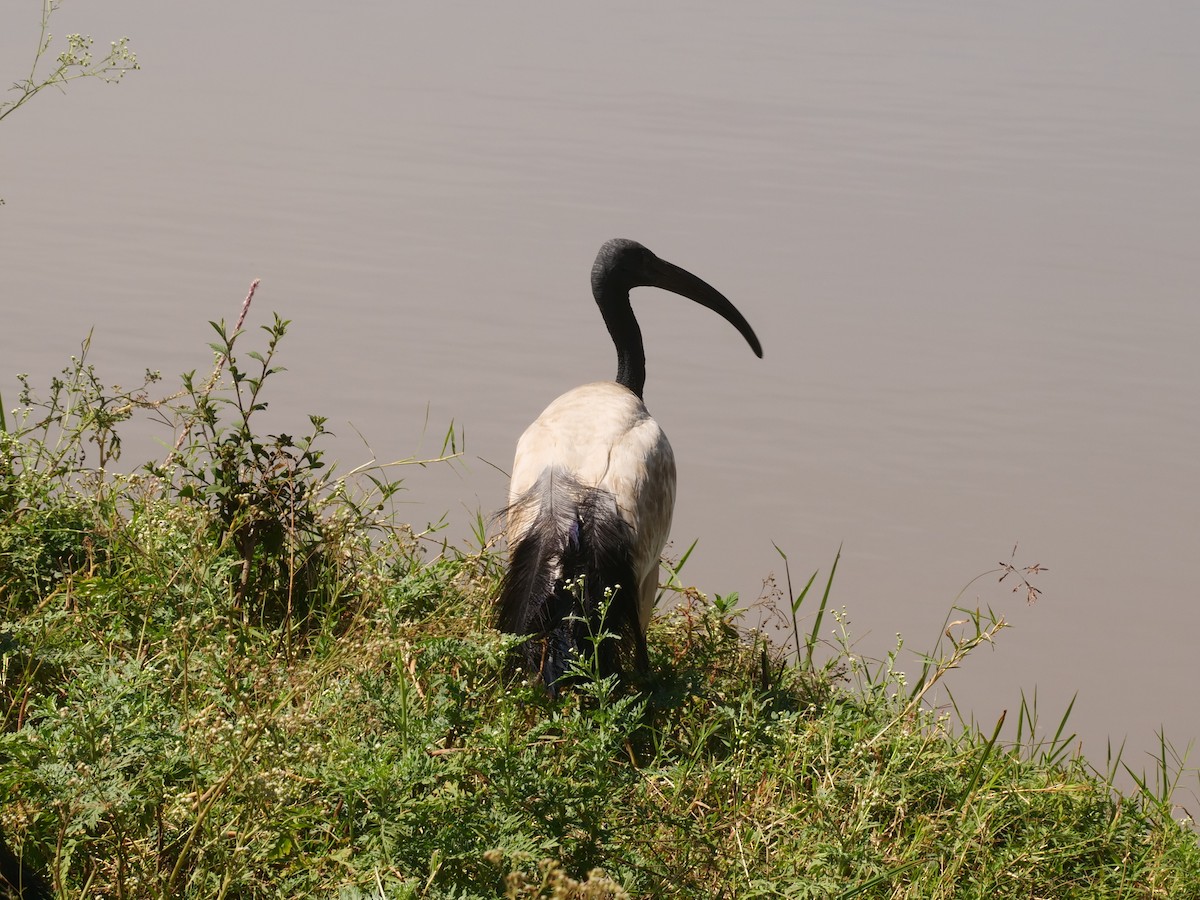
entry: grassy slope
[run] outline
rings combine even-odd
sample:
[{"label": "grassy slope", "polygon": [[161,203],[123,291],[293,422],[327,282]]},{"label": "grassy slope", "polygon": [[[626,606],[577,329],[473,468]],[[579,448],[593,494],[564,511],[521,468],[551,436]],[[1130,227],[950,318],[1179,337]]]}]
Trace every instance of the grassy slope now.
[{"label": "grassy slope", "polygon": [[379,472],[369,473],[363,490],[326,475],[307,440],[254,435],[250,422],[282,325],[277,323],[255,375],[239,370],[232,336],[219,344],[240,391],[193,385],[175,400],[172,415],[190,427],[179,458],[143,477],[98,481],[79,466],[80,447],[104,457],[118,423],[94,412],[137,409],[141,397],[104,391],[82,360],[64,374],[65,387],[0,432],[0,712],[0,809],[8,839],[71,897],[488,897],[505,896],[820,897],[1200,897],[1200,853],[1194,832],[1172,820],[1168,772],[1134,796],[1121,796],[1057,737],[1009,748],[922,709],[921,691],[999,627],[978,613],[914,686],[885,664],[868,669],[844,653],[817,667],[738,630],[727,607],[691,592],[650,631],[655,679],[636,688],[593,680],[555,702],[504,669],[507,640],[487,626],[501,561],[489,551],[424,558],[410,534],[382,516],[390,488]]}]

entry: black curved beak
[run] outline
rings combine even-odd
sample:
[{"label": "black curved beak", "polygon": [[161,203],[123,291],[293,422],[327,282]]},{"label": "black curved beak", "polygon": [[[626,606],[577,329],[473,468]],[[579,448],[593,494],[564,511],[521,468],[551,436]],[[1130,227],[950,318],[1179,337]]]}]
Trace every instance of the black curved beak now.
[{"label": "black curved beak", "polygon": [[670,291],[690,299],[716,312],[739,331],[759,358],[763,356],[761,345],[753,330],[745,318],[726,297],[706,282],[684,269],[655,256],[647,265],[648,270],[646,284]]}]

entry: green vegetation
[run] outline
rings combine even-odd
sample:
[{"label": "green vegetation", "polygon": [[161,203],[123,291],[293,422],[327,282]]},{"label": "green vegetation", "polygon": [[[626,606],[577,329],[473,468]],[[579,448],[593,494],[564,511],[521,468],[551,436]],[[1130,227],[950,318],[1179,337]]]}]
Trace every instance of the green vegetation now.
[{"label": "green vegetation", "polygon": [[[488,627],[502,561],[479,529],[479,547],[458,552],[429,546],[395,517],[393,468],[373,465],[341,477],[322,460],[323,418],[303,437],[256,433],[286,321],[274,320],[258,350],[242,350],[252,336],[216,323],[216,366],[208,378],[185,375],[176,395],[153,401],[154,373],[136,391],[105,387],[82,352],[41,396],[25,381],[19,409],[0,421],[0,827],[65,897],[708,897],[1017,898],[1200,897],[1200,847],[1187,824],[1174,821],[1170,794],[1178,774],[1163,744],[1163,767],[1127,797],[1112,788],[1119,759],[1099,773],[1070,753],[1065,716],[1052,737],[1039,737],[1035,703],[1022,703],[1016,746],[924,708],[927,691],[1005,624],[988,611],[962,610],[912,681],[898,670],[897,653],[872,663],[850,652],[844,616],[829,604],[832,575],[811,579],[787,609],[793,641],[783,648],[739,627],[735,597],[707,599],[670,577],[678,601],[650,630],[653,678],[637,686],[586,677],[556,702],[504,666],[513,641]],[[175,449],[134,474],[116,474],[122,424],[137,413],[170,425]],[[830,648],[817,639],[822,615],[843,637]],[[1009,569],[1027,587],[1034,572]]]},{"label": "green vegetation", "polygon": [[29,74],[13,83],[10,90],[18,95],[16,99],[0,102],[0,121],[43,90],[53,87],[63,90],[70,82],[85,78],[93,78],[109,83],[119,82],[127,72],[139,69],[139,64],[127,37],[111,42],[107,53],[100,60],[93,56],[94,42],[92,36],[76,33],[66,34],[66,48],[55,57],[53,67],[42,72],[42,63],[49,52],[53,36],[49,30],[51,18],[61,5],[60,0],[43,0],[39,36]]},{"label": "green vegetation", "polygon": [[[119,83],[126,73],[141,68],[126,36],[111,42],[107,53],[98,60],[94,55],[94,42],[91,36],[78,33],[67,34],[65,48],[54,59],[52,66],[47,69],[43,64],[49,54],[53,36],[49,30],[52,17],[61,5],[60,0],[41,0],[40,32],[28,74],[12,83],[8,93],[16,95],[15,99],[0,101],[0,120],[4,119],[47,88],[65,90],[68,84],[79,79],[96,79],[108,83]],[[0,206],[5,201],[0,197]]]}]

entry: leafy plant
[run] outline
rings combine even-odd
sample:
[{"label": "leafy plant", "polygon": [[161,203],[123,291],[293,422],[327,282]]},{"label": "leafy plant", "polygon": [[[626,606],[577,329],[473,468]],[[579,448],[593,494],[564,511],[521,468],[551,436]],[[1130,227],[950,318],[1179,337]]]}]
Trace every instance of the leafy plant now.
[{"label": "leafy plant", "polygon": [[288,322],[276,316],[272,325],[262,327],[267,335],[266,354],[253,350],[246,352],[253,368],[245,370],[234,352],[242,331],[229,331],[223,322],[210,323],[220,339],[211,346],[227,367],[233,385],[227,394],[213,392],[214,380],[199,386],[192,371],[183,375],[185,403],[174,410],[185,424],[181,452],[173,460],[177,469],[158,465],[151,470],[160,477],[178,479],[177,495],[207,507],[218,529],[218,541],[233,548],[240,560],[232,604],[241,611],[252,594],[260,599],[257,612],[277,621],[289,620],[335,600],[336,596],[319,597],[322,571],[337,565],[326,551],[326,536],[320,514],[322,453],[314,444],[327,433],[324,416],[310,416],[311,432],[297,439],[283,433],[261,437],[253,431],[257,415],[268,408],[262,392],[268,378],[284,370],[273,362],[279,342],[286,333]]},{"label": "leafy plant", "polygon": [[50,50],[53,37],[49,30],[51,18],[61,5],[61,0],[42,0],[40,32],[29,75],[14,82],[9,91],[17,94],[16,99],[0,102],[0,120],[4,119],[41,92],[52,87],[63,91],[70,82],[86,78],[95,78],[107,83],[119,82],[129,72],[140,68],[136,55],[130,46],[127,36],[111,42],[107,53],[98,59],[94,56],[92,36],[75,33],[66,35],[66,48],[57,55],[50,71],[39,71]]}]

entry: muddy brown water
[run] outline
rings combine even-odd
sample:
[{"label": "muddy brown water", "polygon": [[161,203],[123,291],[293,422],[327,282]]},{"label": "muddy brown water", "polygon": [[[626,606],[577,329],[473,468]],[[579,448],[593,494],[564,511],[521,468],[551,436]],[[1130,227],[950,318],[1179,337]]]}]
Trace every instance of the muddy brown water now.
[{"label": "muddy brown water", "polygon": [[[273,2],[193,6],[114,0],[62,7],[53,31],[130,36],[145,68],[114,88],[85,82],[39,98],[4,122],[0,153],[0,393],[13,406],[17,371],[45,384],[94,325],[93,360],[109,381],[131,384],[147,366],[171,374],[209,366],[207,319],[234,318],[251,277],[263,278],[250,321],[262,324],[272,309],[294,320],[270,412],[280,427],[299,428],[307,412],[325,413],[338,437],[329,450],[349,466],[368,457],[357,430],[380,459],[435,452],[451,418],[465,429],[467,454],[459,468],[412,470],[405,499],[414,522],[449,516],[452,540],[503,503],[506,470],[518,434],[558,392],[614,374],[613,352],[588,290],[588,267],[604,238],[630,236],[723,289],[754,325],[766,350],[760,362],[718,317],[668,293],[634,293],[648,351],[647,403],[670,436],[680,463],[674,547],[700,542],[684,574],[707,591],[757,597],[786,550],[798,580],[845,550],[833,596],[866,654],[882,654],[902,632],[910,649],[928,649],[962,585],[1005,559],[1048,566],[1036,605],[989,577],[973,584],[959,602],[990,604],[1015,626],[949,681],[960,705],[987,726],[1036,687],[1048,728],[1078,691],[1072,724],[1098,763],[1110,737],[1140,769],[1161,725],[1180,747],[1199,735],[1195,638],[1200,628],[1195,572],[1200,534],[1200,6],[1183,2],[825,4],[814,2],[506,5]],[[36,39],[37,3],[0,13],[2,78],[21,77]],[[128,447],[126,460],[159,453],[149,434]]]}]

